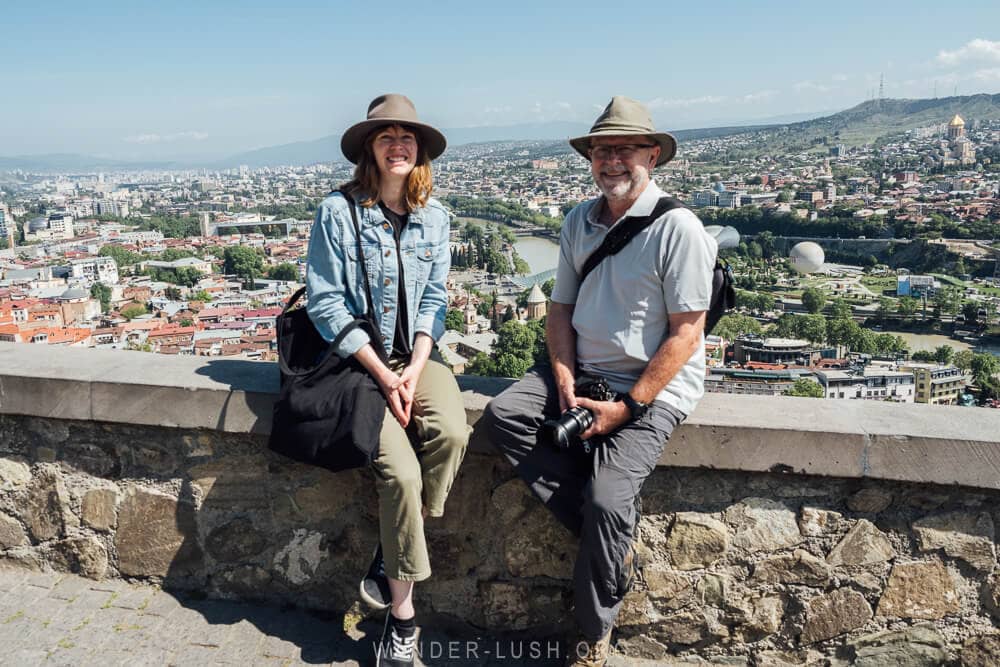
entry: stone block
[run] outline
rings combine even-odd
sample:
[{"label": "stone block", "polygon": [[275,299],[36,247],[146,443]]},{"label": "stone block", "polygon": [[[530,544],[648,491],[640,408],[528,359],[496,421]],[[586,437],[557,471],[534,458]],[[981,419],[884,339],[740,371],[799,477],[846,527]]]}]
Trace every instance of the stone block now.
[{"label": "stone block", "polygon": [[0,457],[0,490],[7,491],[25,487],[31,482],[31,473],[29,465],[19,458]]},{"label": "stone block", "polygon": [[831,568],[826,562],[801,549],[795,549],[792,554],[785,554],[772,557],[760,562],[755,566],[751,580],[754,583],[772,583],[797,584],[818,587],[824,587],[831,577]]},{"label": "stone block", "polygon": [[564,625],[567,616],[569,592],[564,589],[548,586],[532,586],[503,582],[481,582],[479,591],[484,613],[484,619],[488,628],[509,631],[518,631],[541,626],[549,628]]},{"label": "stone block", "polygon": [[873,618],[872,608],[861,593],[847,589],[838,589],[826,595],[817,596],[808,601],[806,611],[806,621],[801,636],[801,641],[806,644],[829,639],[862,627]]},{"label": "stone block", "polygon": [[885,631],[862,637],[848,644],[854,653],[853,667],[936,667],[947,663],[948,658],[947,643],[939,631],[929,624],[921,624],[901,630]]},{"label": "stone block", "polygon": [[240,517],[212,530],[205,541],[205,550],[215,559],[224,562],[245,562],[265,549],[268,545],[266,536],[256,529],[249,519]]},{"label": "stone block", "polygon": [[0,550],[5,550],[14,547],[18,547],[27,544],[28,538],[26,533],[20,522],[6,514],[0,513]]},{"label": "stone block", "polygon": [[674,567],[681,570],[706,569],[725,555],[729,548],[729,534],[726,525],[710,516],[694,512],[679,512],[676,516],[667,539],[666,547]]},{"label": "stone block", "polygon": [[798,522],[799,527],[802,534],[808,537],[820,537],[838,530],[842,520],[842,515],[836,512],[821,509],[812,507],[803,507],[800,514]]},{"label": "stone block", "polygon": [[536,503],[518,523],[508,528],[509,532],[504,540],[504,561],[510,574],[517,577],[544,576],[556,579],[571,579],[578,546],[571,533],[557,521],[545,507]]},{"label": "stone block", "polygon": [[692,602],[694,598],[694,588],[691,580],[662,563],[655,563],[644,568],[643,574],[647,587],[649,596],[653,598],[658,610],[676,610],[682,608]]},{"label": "stone block", "polygon": [[94,580],[100,580],[105,577],[108,567],[108,553],[103,543],[91,536],[69,538],[59,541],[54,548],[53,559],[60,568]]},{"label": "stone block", "polygon": [[850,496],[847,501],[847,505],[850,510],[854,512],[872,514],[881,512],[885,510],[892,504],[893,498],[891,493],[883,489],[875,487],[869,487],[860,490]]},{"label": "stone block", "polygon": [[725,627],[710,619],[700,610],[678,612],[663,618],[649,630],[651,636],[664,643],[685,646],[712,643],[728,636],[728,632]]},{"label": "stone block", "polygon": [[696,600],[701,604],[706,604],[721,608],[725,605],[729,595],[729,591],[732,586],[730,577],[724,574],[710,573],[700,579],[696,586]]},{"label": "stone block", "polygon": [[938,619],[959,611],[959,599],[948,571],[938,559],[924,562],[898,563],[893,566],[885,591],[879,601],[877,612],[879,616],[897,618]]},{"label": "stone block", "polygon": [[120,507],[115,542],[119,558],[118,567],[123,574],[134,576],[164,576],[186,572],[201,565],[202,553],[198,543],[193,505],[161,492],[141,487],[132,487],[126,491]]},{"label": "stone block", "polygon": [[887,537],[873,524],[869,520],[861,519],[851,528],[845,536],[833,549],[827,557],[827,562],[834,567],[841,566],[848,566],[869,565],[888,561],[894,557],[895,553]]},{"label": "stone block", "polygon": [[25,521],[33,537],[40,542],[63,536],[67,527],[77,526],[77,521],[70,509],[70,500],[63,481],[56,470],[48,468],[39,471],[34,484],[27,498],[24,514]]},{"label": "stone block", "polygon": [[112,487],[91,489],[84,493],[81,505],[81,517],[84,525],[102,532],[109,532],[115,527],[117,519],[116,506],[118,493],[116,488]]},{"label": "stone block", "polygon": [[981,597],[983,605],[996,621],[1000,621],[1000,574],[995,573],[983,583],[981,590]]},{"label": "stone block", "polygon": [[962,667],[995,667],[1000,664],[1000,634],[990,633],[969,638],[964,644],[960,656]]},{"label": "stone block", "polygon": [[726,509],[724,513],[724,520],[735,528],[735,535],[731,541],[734,546],[749,552],[774,551],[799,544],[804,539],[798,527],[795,514],[786,504],[770,499],[749,497],[739,503]]},{"label": "stone block", "polygon": [[952,558],[963,560],[977,570],[988,573],[996,567],[995,535],[993,519],[989,513],[952,512],[923,518],[913,523],[913,528],[920,550],[924,552],[934,551],[939,549]]}]

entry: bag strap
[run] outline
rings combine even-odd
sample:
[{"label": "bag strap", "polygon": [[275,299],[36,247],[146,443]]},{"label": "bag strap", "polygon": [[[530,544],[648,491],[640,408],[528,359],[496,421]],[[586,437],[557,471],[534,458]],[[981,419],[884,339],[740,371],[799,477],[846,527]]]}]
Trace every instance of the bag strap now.
[{"label": "bag strap", "polygon": [[678,200],[670,197],[661,197],[652,211],[648,216],[629,216],[623,219],[610,230],[602,243],[594,253],[588,257],[584,264],[579,277],[578,286],[582,284],[588,275],[607,257],[618,253],[637,235],[667,212],[679,208],[687,208],[684,204]]}]

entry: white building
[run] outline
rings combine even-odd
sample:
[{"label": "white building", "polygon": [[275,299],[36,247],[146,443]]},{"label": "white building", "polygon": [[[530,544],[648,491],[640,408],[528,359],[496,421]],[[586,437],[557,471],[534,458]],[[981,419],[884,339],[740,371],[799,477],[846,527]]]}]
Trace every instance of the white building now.
[{"label": "white building", "polygon": [[117,285],[119,278],[117,266],[114,260],[109,257],[96,257],[70,261],[71,278],[81,279],[90,283],[100,282],[110,286]]}]

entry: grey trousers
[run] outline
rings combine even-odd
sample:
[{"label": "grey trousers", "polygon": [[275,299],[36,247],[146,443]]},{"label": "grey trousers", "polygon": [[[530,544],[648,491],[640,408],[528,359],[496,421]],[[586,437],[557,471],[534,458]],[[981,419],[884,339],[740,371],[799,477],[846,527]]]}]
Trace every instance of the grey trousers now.
[{"label": "grey trousers", "polygon": [[594,439],[592,451],[588,456],[580,446],[561,451],[538,437],[544,420],[559,416],[558,395],[550,367],[538,366],[528,371],[527,375],[490,402],[483,417],[489,438],[559,521],[581,539],[574,570],[574,597],[576,622],[584,638],[594,641],[603,637],[613,626],[626,591],[623,562],[632,542],[638,520],[637,501],[643,482],[653,470],[673,430],[686,416],[662,402],[655,402],[640,422],[628,424],[612,434]]}]

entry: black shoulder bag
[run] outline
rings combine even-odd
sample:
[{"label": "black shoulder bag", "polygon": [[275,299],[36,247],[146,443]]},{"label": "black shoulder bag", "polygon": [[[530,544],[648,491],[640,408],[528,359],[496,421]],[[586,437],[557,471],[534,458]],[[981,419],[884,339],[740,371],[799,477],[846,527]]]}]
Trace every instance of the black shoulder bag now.
[{"label": "black shoulder bag", "polygon": [[[607,257],[618,253],[639,233],[667,212],[679,208],[686,208],[683,203],[671,197],[662,197],[648,216],[630,216],[625,218],[610,230],[601,245],[587,259],[582,268],[578,284],[582,284],[586,277]],[[717,257],[713,270],[712,289],[709,308],[706,315],[705,334],[709,334],[721,317],[735,306],[735,292],[733,272],[729,264],[723,259]]]},{"label": "black shoulder bag", "polygon": [[[279,396],[274,406],[273,423],[269,441],[269,449],[298,461],[337,471],[369,465],[377,455],[381,428],[387,403],[376,382],[362,365],[352,355],[342,359],[334,351],[348,333],[359,328],[367,333],[377,353],[385,362],[385,353],[373,314],[372,299],[367,268],[363,259],[360,263],[365,284],[366,312],[340,331],[336,339],[330,344],[319,334],[304,308],[291,308],[305,292],[304,286],[294,294],[277,319],[277,341],[281,386]],[[359,258],[364,258],[354,200],[346,193],[342,193],[348,202],[358,244]]]}]

